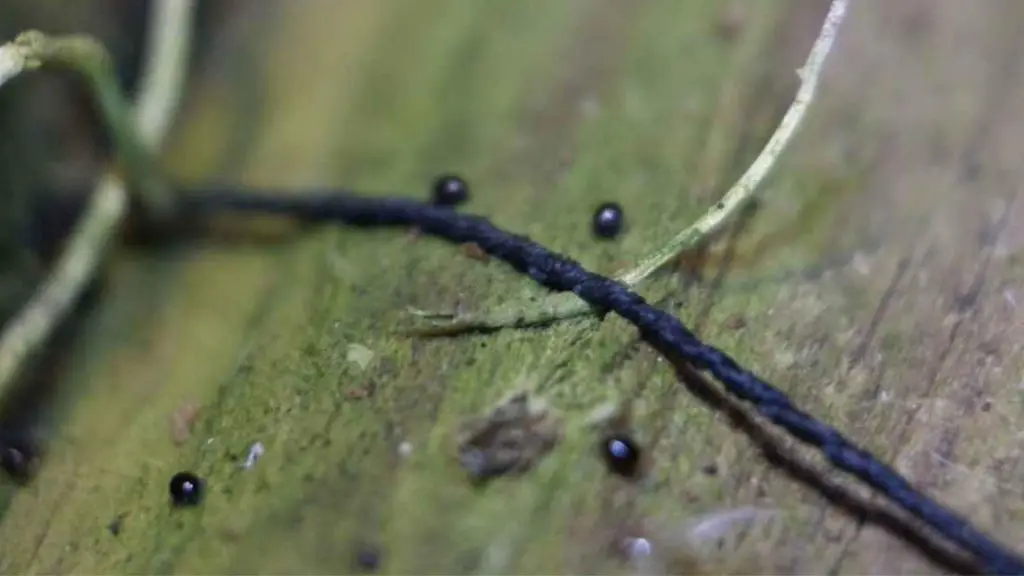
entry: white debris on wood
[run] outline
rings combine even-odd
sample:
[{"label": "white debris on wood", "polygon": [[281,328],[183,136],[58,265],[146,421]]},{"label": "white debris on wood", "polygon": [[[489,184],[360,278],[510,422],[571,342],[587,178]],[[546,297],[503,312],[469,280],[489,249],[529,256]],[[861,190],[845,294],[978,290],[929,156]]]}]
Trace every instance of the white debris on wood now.
[{"label": "white debris on wood", "polygon": [[260,442],[255,442],[250,448],[246,460],[241,466],[246,469],[251,469],[265,452],[264,445]]},{"label": "white debris on wood", "polygon": [[1014,291],[1010,289],[1005,289],[1003,293],[1004,300],[1013,308],[1017,308],[1017,302],[1016,295]]},{"label": "white debris on wood", "polygon": [[373,351],[363,345],[357,344],[350,344],[347,348],[347,361],[356,363],[360,368],[361,370],[365,370],[372,361],[374,357]]}]

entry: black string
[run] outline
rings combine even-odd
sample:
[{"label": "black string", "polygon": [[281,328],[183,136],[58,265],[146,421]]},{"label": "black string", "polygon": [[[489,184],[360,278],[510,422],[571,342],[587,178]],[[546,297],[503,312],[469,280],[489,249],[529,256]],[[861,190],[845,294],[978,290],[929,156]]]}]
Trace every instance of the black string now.
[{"label": "black string", "polygon": [[360,227],[413,226],[425,233],[457,243],[474,243],[490,255],[500,259],[551,290],[572,292],[596,308],[612,310],[636,326],[645,340],[668,358],[682,358],[719,379],[731,394],[754,405],[759,413],[803,442],[818,447],[832,464],[858,478],[953,542],[979,557],[990,574],[1024,574],[1024,559],[971,526],[969,522],[918,491],[896,471],[850,441],[833,428],[796,408],[787,395],[746,369],[721,350],[704,343],[676,318],[649,305],[643,298],[616,281],[588,271],[572,259],[556,254],[523,236],[502,231],[483,217],[460,214],[450,209],[405,199],[365,197],[339,192],[310,195],[235,194],[212,190],[185,193],[185,203],[194,213],[210,210],[267,212],[290,215],[307,222],[338,222]]}]

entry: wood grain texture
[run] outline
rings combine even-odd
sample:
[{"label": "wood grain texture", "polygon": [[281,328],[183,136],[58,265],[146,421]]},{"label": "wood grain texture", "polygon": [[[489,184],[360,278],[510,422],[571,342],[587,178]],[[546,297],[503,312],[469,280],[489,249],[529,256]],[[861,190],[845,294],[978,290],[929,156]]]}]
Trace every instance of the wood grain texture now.
[{"label": "wood grain texture", "polygon": [[[568,322],[545,329],[441,340],[400,337],[406,308],[486,307],[535,288],[497,262],[480,262],[445,244],[396,232],[325,229],[280,245],[244,246],[202,242],[155,252],[123,251],[114,262],[102,304],[88,317],[63,369],[61,402],[47,422],[53,445],[35,484],[13,495],[0,521],[0,567],[6,573],[344,573],[362,542],[378,545],[386,573],[604,573],[630,570],[613,552],[616,540],[652,522],[658,551],[682,568],[718,573],[939,573],[945,569],[877,523],[843,511],[777,461],[792,458],[819,482],[858,498],[865,493],[727,401],[701,400],[619,319]],[[433,175],[453,169],[474,186],[471,210],[607,273],[640,256],[702,213],[755,155],[787,104],[828,2],[602,1],[308,0],[263,2],[235,21],[192,85],[165,160],[182,180],[232,180],[262,186],[341,185],[425,195]],[[1021,119],[1024,8],[1014,0],[855,2],[828,65],[818,102],[753,217],[713,248],[698,279],[667,273],[643,291],[793,396],[799,405],[845,432],[1008,545],[1024,541],[1020,420],[1024,422],[1020,245]],[[532,386],[568,421],[564,441],[531,472],[475,490],[459,468],[453,439],[458,426],[520,386]],[[650,482],[631,487],[605,475],[582,419],[601,402],[633,398],[637,435],[653,454]],[[766,534],[719,550],[716,543],[685,554],[672,546],[687,519],[748,504],[780,509],[785,517]],[[167,505],[166,482],[180,468],[207,476],[210,491],[202,509],[172,512]],[[631,226],[619,242],[595,244],[588,231],[591,208],[605,199],[623,203]],[[176,446],[169,423],[176,409],[191,402],[201,406],[191,440]],[[238,466],[256,440],[267,452],[250,471]],[[373,351],[365,368],[348,358],[350,344]],[[117,538],[105,526],[126,513]]]}]

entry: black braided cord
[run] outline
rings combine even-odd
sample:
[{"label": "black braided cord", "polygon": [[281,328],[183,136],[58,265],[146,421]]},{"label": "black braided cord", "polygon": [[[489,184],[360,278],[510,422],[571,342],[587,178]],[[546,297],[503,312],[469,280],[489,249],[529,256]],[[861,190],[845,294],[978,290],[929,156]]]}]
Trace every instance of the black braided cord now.
[{"label": "black braided cord", "polygon": [[668,358],[682,358],[717,377],[731,394],[752,404],[759,413],[803,442],[818,447],[835,467],[850,473],[960,547],[976,555],[990,574],[1024,574],[1024,558],[1005,548],[964,519],[917,490],[895,470],[850,441],[837,430],[796,408],[786,394],[741,366],[726,353],[699,340],[678,318],[655,308],[619,282],[585,270],[578,262],[553,252],[523,236],[500,230],[486,218],[458,213],[451,209],[395,197],[368,197],[336,191],[311,195],[232,194],[214,190],[185,194],[186,204],[198,210],[257,212],[287,214],[307,222],[333,222],[362,227],[416,227],[424,233],[458,243],[472,243],[553,291],[570,291],[598,309],[613,311],[634,325],[648,343]]}]

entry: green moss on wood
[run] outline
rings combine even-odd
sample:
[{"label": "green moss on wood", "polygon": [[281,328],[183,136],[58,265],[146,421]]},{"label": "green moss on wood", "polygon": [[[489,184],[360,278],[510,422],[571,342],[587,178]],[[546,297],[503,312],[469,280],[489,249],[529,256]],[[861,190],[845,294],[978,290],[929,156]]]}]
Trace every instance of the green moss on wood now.
[{"label": "green moss on wood", "polygon": [[[770,500],[795,516],[772,553],[747,567],[783,565],[794,548],[807,544],[827,560],[837,548],[805,531],[818,498],[765,464],[749,441],[680,387],[673,372],[619,319],[569,321],[546,329],[442,341],[401,337],[406,308],[483,308],[538,289],[497,262],[481,263],[442,243],[399,233],[325,229],[277,247],[192,246],[158,253],[124,252],[114,267],[104,305],[90,318],[68,369],[65,406],[54,418],[55,445],[35,486],[16,495],[0,524],[0,557],[9,572],[280,572],[347,570],[360,541],[380,546],[388,573],[596,572],[617,566],[607,544],[640,516],[655,515],[670,524],[721,507]],[[718,2],[391,2],[280,4],[270,24],[238,50],[264,69],[226,84],[212,74],[195,85],[168,159],[178,174],[266,185],[339,184],[423,194],[438,171],[459,170],[474,186],[470,209],[606,272],[641,255],[698,216],[751,159],[773,126],[780,102],[761,97],[779,66],[770,62],[784,4],[756,4],[744,9],[743,34],[732,43],[715,34],[721,15]],[[849,404],[868,386],[842,392],[831,379],[843,359],[836,346],[813,346],[825,336],[851,327],[827,294],[795,275],[774,279],[772,272],[814,264],[857,249],[840,241],[857,233],[841,229],[843,199],[863,185],[863,163],[822,167],[788,162],[771,185],[763,210],[737,239],[737,263],[717,291],[666,274],[646,290],[707,337],[790,391],[809,410],[884,448],[885,438],[870,435],[874,420],[850,421]],[[563,443],[529,474],[475,491],[457,465],[454,435],[458,425],[522,386],[531,388],[569,418]],[[647,487],[628,487],[604,475],[583,419],[597,404],[633,398],[637,432],[657,463]],[[599,245],[589,238],[590,207],[609,198],[624,203],[632,227],[620,243]],[[200,509],[173,512],[167,505],[166,481],[185,467],[209,478],[209,495]],[[168,420],[176,407],[189,400],[203,405],[193,438],[181,448],[171,444]],[[263,105],[243,118],[232,115],[236,102],[256,90]],[[268,451],[251,471],[238,466],[256,440]],[[365,368],[347,357],[350,344],[365,347],[374,355]],[[104,527],[121,513],[128,514],[116,539]],[[704,274],[710,278],[729,261],[720,251]],[[893,355],[902,353],[899,336],[882,340]],[[413,446],[407,458],[397,452],[403,441]],[[718,475],[701,472],[715,462]]]}]

